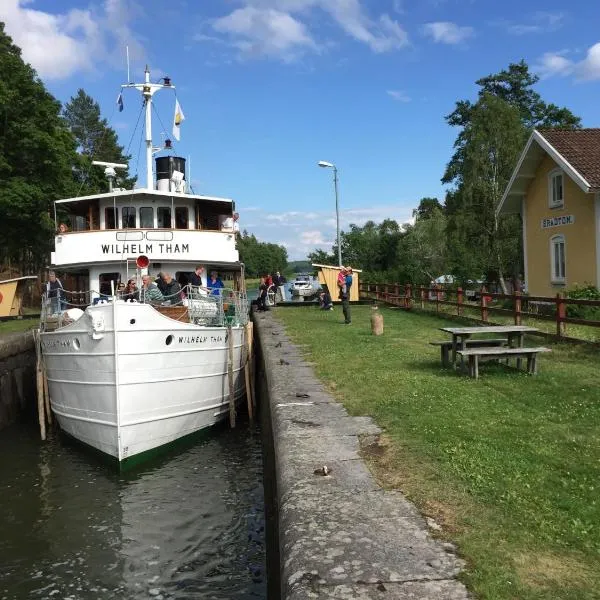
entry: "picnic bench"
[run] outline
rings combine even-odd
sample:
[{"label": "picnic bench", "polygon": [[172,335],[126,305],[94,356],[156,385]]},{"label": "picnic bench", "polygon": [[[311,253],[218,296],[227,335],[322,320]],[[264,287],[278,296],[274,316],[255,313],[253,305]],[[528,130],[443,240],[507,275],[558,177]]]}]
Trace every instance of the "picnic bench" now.
[{"label": "picnic bench", "polygon": [[537,374],[537,353],[550,352],[550,348],[540,347],[518,347],[514,348],[506,347],[480,347],[457,350],[457,354],[463,358],[468,358],[468,374],[478,380],[479,372],[479,360],[489,360],[501,358],[517,357],[518,362],[522,358],[527,358],[527,373],[532,374]]},{"label": "picnic bench", "polygon": [[[506,338],[499,338],[491,339],[468,339],[464,341],[465,346],[470,347],[496,347],[505,346],[509,343]],[[436,341],[428,342],[431,346],[440,346],[441,360],[443,366],[450,366],[450,359],[449,355],[454,343],[449,340],[444,340],[442,341]]]},{"label": "picnic bench", "polygon": [[[506,337],[508,347],[524,347],[524,334],[539,331],[535,328],[526,326],[505,325],[507,326],[485,326],[463,327],[448,327],[440,328],[440,330],[452,334],[452,365],[456,364],[457,350],[465,350],[468,343],[471,339],[473,335],[486,334],[499,334]],[[518,359],[518,366],[520,366],[520,359]]]}]

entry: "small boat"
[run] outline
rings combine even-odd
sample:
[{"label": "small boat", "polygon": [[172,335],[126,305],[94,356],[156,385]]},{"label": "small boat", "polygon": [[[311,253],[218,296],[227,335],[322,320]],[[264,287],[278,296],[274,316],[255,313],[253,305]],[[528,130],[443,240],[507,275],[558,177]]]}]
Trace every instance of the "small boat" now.
[{"label": "small boat", "polygon": [[22,316],[22,300],[27,288],[33,281],[37,280],[37,276],[24,276],[0,281],[0,317],[15,317]]},{"label": "small boat", "polygon": [[[146,126],[146,187],[127,190],[112,189],[116,169],[123,165],[101,163],[109,180],[109,192],[55,201],[55,215],[68,222],[59,227],[51,257],[52,269],[59,274],[63,290],[43,300],[40,328],[41,351],[47,374],[51,408],[64,432],[122,463],[136,461],[148,453],[222,421],[245,394],[244,370],[247,353],[249,316],[243,265],[239,260],[233,223],[234,203],[231,199],[187,193],[185,158],[172,155],[171,140],[165,140],[164,149],[153,146],[151,130],[153,93],[174,88],[167,77],[153,84],[147,67],[143,83],[123,85],[141,92]],[[161,276],[163,281],[179,283],[182,290],[153,301],[141,283]],[[205,277],[217,270],[224,288],[213,288]],[[199,285],[192,285],[197,266],[204,266]],[[131,280],[137,291],[120,292],[122,285]],[[164,151],[166,155],[156,157],[156,182],[153,176],[153,154]]]},{"label": "small boat", "polygon": [[290,286],[290,291],[293,301],[310,301],[316,299],[321,289],[321,286],[317,279],[311,274],[303,273],[299,273]]}]

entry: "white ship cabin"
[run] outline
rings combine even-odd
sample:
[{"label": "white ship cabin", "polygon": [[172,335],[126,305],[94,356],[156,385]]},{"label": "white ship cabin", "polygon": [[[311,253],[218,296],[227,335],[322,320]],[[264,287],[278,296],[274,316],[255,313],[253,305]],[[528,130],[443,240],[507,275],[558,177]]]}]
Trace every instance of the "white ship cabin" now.
[{"label": "white ship cabin", "polygon": [[[158,178],[156,189],[115,190],[107,193],[55,201],[55,218],[57,229],[54,252],[50,255],[52,267],[59,275],[65,289],[74,292],[91,290],[91,298],[67,298],[74,304],[86,304],[99,295],[111,295],[111,289],[117,289],[119,283],[146,273],[156,277],[161,271],[170,273],[184,287],[197,265],[204,265],[203,284],[208,273],[216,270],[226,286],[240,291],[243,284],[234,228],[238,224],[233,220],[234,202],[229,199],[183,193],[185,186],[185,159],[177,157],[156,158]],[[146,256],[148,266],[141,270],[136,265],[136,259]]]}]

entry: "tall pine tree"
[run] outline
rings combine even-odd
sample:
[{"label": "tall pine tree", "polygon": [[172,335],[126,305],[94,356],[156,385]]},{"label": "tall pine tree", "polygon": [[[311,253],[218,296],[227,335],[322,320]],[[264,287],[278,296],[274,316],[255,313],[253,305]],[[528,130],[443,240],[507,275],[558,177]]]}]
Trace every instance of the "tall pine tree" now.
[{"label": "tall pine tree", "polygon": [[[91,165],[93,160],[117,163],[128,163],[131,157],[124,154],[124,149],[118,142],[118,136],[114,129],[108,125],[107,119],[102,118],[99,104],[82,89],[79,89],[77,94],[64,106],[63,117],[76,141],[79,158],[74,173],[82,194],[89,194],[100,193],[108,191],[108,183],[101,168]],[[126,171],[119,170],[117,174],[117,186],[129,189],[133,188],[136,178],[128,178]]]}]

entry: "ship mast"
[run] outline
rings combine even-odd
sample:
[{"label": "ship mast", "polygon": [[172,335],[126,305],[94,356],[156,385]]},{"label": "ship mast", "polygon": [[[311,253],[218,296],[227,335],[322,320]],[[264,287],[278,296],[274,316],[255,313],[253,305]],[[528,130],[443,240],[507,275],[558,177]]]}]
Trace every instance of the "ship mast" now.
[{"label": "ship mast", "polygon": [[165,88],[176,89],[172,86],[169,76],[162,79],[163,83],[150,83],[150,71],[146,64],[144,83],[129,83],[121,86],[122,89],[127,88],[133,88],[141,91],[145,107],[145,130],[146,152],[146,171],[147,179],[146,188],[150,190],[154,189],[152,162],[153,154],[161,148],[154,148],[152,144],[152,96],[158,91]]}]

